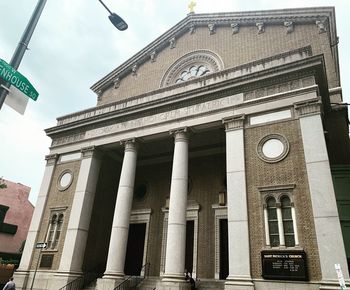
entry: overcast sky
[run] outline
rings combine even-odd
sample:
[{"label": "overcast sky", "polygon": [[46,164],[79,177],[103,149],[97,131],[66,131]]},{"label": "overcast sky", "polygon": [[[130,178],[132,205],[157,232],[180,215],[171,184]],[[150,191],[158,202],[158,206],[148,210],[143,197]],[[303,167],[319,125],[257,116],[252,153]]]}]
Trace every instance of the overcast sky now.
[{"label": "overcast sky", "polygon": [[[189,0],[105,0],[106,5],[113,11],[121,16],[130,25],[127,31],[119,32],[109,21],[107,12],[97,0],[48,0],[20,67],[19,71],[28,78],[40,94],[37,102],[30,100],[25,115],[21,115],[4,105],[0,113],[0,177],[32,187],[30,201],[35,204],[45,166],[44,156],[49,153],[50,139],[45,135],[44,128],[55,126],[57,117],[95,106],[97,97],[89,88],[93,84],[184,18],[188,12]],[[350,61],[349,57],[350,45],[349,20],[350,0],[215,0],[196,0],[195,13],[225,12],[320,6],[336,6],[337,31],[340,38],[339,46],[340,64],[344,101],[350,102]],[[0,58],[9,62],[30,17],[38,1],[34,0],[0,0]]]}]

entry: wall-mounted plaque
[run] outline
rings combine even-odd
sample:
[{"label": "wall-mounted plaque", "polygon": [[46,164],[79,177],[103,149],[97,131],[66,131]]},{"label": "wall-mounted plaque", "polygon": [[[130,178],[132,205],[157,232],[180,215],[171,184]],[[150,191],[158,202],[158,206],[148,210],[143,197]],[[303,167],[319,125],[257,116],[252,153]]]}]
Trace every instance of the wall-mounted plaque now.
[{"label": "wall-mounted plaque", "polygon": [[261,251],[262,263],[262,274],[263,278],[267,279],[284,280],[292,280],[307,281],[308,279],[306,253],[300,250],[293,250],[289,251]]}]

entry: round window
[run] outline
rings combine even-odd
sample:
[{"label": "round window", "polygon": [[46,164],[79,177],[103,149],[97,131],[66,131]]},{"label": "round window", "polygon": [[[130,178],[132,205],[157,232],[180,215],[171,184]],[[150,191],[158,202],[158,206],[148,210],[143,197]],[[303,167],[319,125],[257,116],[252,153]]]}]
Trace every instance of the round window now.
[{"label": "round window", "polygon": [[258,144],[257,151],[259,157],[264,161],[270,163],[278,162],[284,159],[287,155],[289,151],[289,144],[287,140],[284,136],[277,134],[273,134],[266,136],[261,139]]},{"label": "round window", "polygon": [[61,173],[59,178],[58,181],[58,186],[59,190],[63,191],[64,190],[68,188],[71,184],[73,180],[73,174],[70,170],[66,170]]}]

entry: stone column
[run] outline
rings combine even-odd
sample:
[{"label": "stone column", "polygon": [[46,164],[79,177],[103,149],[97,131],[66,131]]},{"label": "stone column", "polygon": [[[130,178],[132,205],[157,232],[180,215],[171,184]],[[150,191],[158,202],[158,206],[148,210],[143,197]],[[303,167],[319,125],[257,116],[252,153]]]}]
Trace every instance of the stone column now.
[{"label": "stone column", "polygon": [[136,169],[137,155],[137,147],[134,139],[131,140],[123,141],[125,148],[124,156],[120,178],[115,209],[109,248],[106,269],[102,280],[109,279],[114,280],[124,278],[124,269],[126,254],[130,218],[133,196]]},{"label": "stone column", "polygon": [[228,219],[229,260],[229,275],[226,280],[225,289],[250,290],[254,289],[254,285],[252,282],[250,270],[250,259],[249,236],[246,179],[244,145],[244,115],[223,119],[226,131],[226,159],[227,181],[227,197]]},{"label": "stone column", "polygon": [[30,226],[27,237],[19,268],[17,269],[15,274],[16,282],[17,286],[25,288],[27,282],[33,254],[35,250],[35,246],[37,237],[39,233],[41,223],[44,211],[46,205],[51,184],[53,175],[58,157],[57,153],[52,155],[48,155],[44,158],[48,161],[47,162],[44,174],[38,196],[36,204]]},{"label": "stone column", "polygon": [[82,158],[75,191],[70,213],[66,235],[58,272],[56,275],[56,279],[59,284],[65,283],[72,279],[73,277],[82,273],[82,266],[84,257],[88,234],[97,183],[100,169],[101,162],[99,155],[94,146],[82,149]]},{"label": "stone column", "polygon": [[321,116],[321,102],[316,100],[303,103],[295,104],[295,110],[299,118],[301,132],[309,187],[311,198],[314,221],[321,267],[322,281],[321,289],[334,289],[337,283],[337,275],[335,269],[335,264],[340,264],[344,275],[345,279],[349,279],[346,257],[339,218],[328,156]]},{"label": "stone column", "polygon": [[185,283],[184,277],[186,238],[186,214],[187,204],[188,182],[188,139],[187,128],[171,131],[175,138],[173,162],[170,195],[168,229],[166,249],[165,272],[162,279],[164,289],[187,289],[189,285]]}]

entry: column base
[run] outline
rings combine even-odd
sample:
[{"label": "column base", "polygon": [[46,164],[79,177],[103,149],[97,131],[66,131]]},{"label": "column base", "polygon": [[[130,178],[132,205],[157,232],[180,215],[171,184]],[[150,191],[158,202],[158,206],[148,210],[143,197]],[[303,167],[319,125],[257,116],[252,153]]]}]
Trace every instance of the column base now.
[{"label": "column base", "polygon": [[117,286],[124,281],[124,274],[122,277],[118,276],[108,275],[104,275],[103,278],[98,278],[97,281],[96,286],[96,290],[109,290],[113,289]]},{"label": "column base", "polygon": [[241,276],[228,276],[225,283],[225,290],[254,290],[255,288],[254,284],[252,281],[251,277]]},{"label": "column base", "polygon": [[[338,290],[340,289],[339,282],[338,280],[324,280],[319,284],[321,284],[319,288],[321,290]],[[346,285],[349,285],[350,281],[350,280],[346,279],[345,281]]]},{"label": "column base", "polygon": [[59,289],[63,287],[69,283],[77,279],[78,278],[83,276],[83,273],[81,272],[58,272],[56,273],[55,273],[51,283],[52,283],[50,287],[52,287],[52,289]]},{"label": "column base", "polygon": [[29,271],[24,271],[18,270],[14,272],[13,277],[14,275],[14,280],[18,289],[26,289],[28,284],[30,273]]}]

